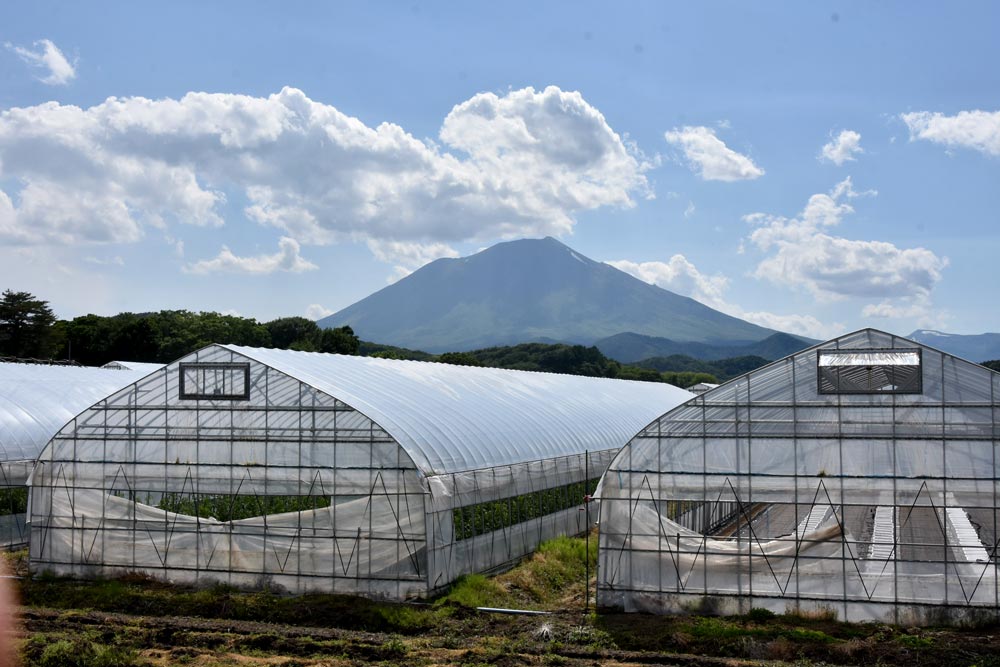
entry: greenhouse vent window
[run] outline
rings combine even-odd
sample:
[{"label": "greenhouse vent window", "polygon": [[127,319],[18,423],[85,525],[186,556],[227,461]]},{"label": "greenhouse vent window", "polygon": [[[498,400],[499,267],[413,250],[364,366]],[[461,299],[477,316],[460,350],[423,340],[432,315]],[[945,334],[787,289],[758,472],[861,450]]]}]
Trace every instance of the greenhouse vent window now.
[{"label": "greenhouse vent window", "polygon": [[216,400],[250,400],[250,366],[246,363],[180,363],[179,367],[180,387],[180,400],[196,400],[201,399]]},{"label": "greenhouse vent window", "polygon": [[921,354],[919,349],[897,350],[818,350],[817,355],[817,366],[818,390],[820,394],[853,394],[886,393],[908,394],[922,392]]}]

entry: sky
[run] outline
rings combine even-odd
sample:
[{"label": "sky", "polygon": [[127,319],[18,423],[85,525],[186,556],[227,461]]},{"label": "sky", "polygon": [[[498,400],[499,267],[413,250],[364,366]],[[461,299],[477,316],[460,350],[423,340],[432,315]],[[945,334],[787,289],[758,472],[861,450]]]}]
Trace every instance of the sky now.
[{"label": "sky", "polygon": [[1000,280],[1000,67],[1000,5],[991,2],[681,3],[648,2],[56,3],[34,0],[0,5],[0,288],[28,291],[48,300],[59,317],[168,309],[210,310],[266,320],[296,314],[316,318],[338,311],[437,258],[469,255],[504,239],[554,236],[583,254],[753,323],[821,339],[870,325],[905,335],[918,327],[968,334],[1000,330],[993,292]]}]

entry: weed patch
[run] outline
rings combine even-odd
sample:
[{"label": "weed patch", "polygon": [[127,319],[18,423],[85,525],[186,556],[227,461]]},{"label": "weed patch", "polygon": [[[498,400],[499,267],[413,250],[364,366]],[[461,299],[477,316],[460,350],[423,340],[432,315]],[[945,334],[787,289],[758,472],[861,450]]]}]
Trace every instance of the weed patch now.
[{"label": "weed patch", "polygon": [[471,608],[486,606],[503,606],[506,602],[505,592],[496,579],[490,578],[480,574],[470,574],[462,577],[455,583],[447,594],[438,600],[436,604],[451,603]]},{"label": "weed patch", "polygon": [[147,661],[141,658],[135,650],[124,647],[93,642],[83,636],[70,639],[56,639],[51,641],[36,635],[22,645],[22,658],[26,667],[139,667],[148,665]]}]

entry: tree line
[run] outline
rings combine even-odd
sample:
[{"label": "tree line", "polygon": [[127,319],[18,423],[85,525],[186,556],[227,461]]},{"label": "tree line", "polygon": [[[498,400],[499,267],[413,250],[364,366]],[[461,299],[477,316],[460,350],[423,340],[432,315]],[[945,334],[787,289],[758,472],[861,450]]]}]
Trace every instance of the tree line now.
[{"label": "tree line", "polygon": [[168,310],[146,313],[122,313],[112,316],[86,315],[67,320],[57,320],[47,302],[28,293],[5,290],[0,297],[0,357],[45,360],[67,360],[90,366],[101,365],[113,360],[166,363],[213,343],[351,354],[358,354],[359,340],[350,327],[322,329],[313,321],[303,317],[285,317],[262,323],[252,318],[209,312],[193,312],[185,310]]},{"label": "tree line", "polygon": [[684,387],[700,382],[716,382],[715,376],[704,372],[659,370],[623,364],[608,358],[594,346],[533,343],[438,355],[360,340],[349,326],[322,329],[313,321],[303,317],[284,317],[261,323],[252,318],[217,313],[168,310],[146,313],[121,313],[113,316],[85,315],[67,320],[58,320],[46,302],[29,293],[6,290],[0,297],[0,357],[21,359],[66,360],[89,366],[102,365],[112,360],[167,363],[213,343],[228,344],[437,362],[668,383]]},{"label": "tree line", "polygon": [[439,356],[437,360],[448,363],[504,368],[653,382],[663,382],[682,387],[687,387],[700,382],[717,382],[717,378],[709,373],[685,369],[677,370],[660,370],[624,364],[605,356],[597,347],[565,344],[526,343],[512,346],[492,347],[468,352],[446,353]]}]

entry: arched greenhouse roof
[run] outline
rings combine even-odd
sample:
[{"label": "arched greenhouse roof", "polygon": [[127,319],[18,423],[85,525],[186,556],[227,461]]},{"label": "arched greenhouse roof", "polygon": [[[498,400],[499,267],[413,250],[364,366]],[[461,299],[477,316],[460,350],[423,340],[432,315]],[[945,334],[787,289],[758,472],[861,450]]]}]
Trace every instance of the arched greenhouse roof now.
[{"label": "arched greenhouse roof", "polygon": [[295,378],[356,408],[388,432],[426,475],[487,468],[620,447],[660,414],[694,397],[688,391],[666,384],[398,360],[222,345],[226,349],[256,361]]},{"label": "arched greenhouse roof", "polygon": [[[149,374],[150,369],[134,370],[118,370],[89,367],[19,363],[0,363],[0,461],[34,460],[55,433],[79,413],[105,397]],[[163,367],[156,364],[151,370]]]},{"label": "arched greenhouse roof", "polygon": [[122,370],[141,371],[147,374],[159,369],[163,368],[164,364],[147,362],[137,362],[131,361],[113,360],[105,364],[100,368],[109,369]]}]

